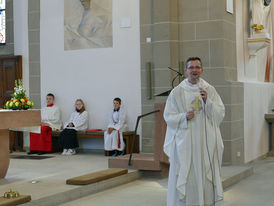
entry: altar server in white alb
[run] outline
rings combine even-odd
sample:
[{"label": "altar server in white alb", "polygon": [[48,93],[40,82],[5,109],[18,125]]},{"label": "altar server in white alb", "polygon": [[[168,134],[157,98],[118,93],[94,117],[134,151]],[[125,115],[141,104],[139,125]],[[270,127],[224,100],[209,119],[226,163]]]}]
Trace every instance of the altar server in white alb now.
[{"label": "altar server in white alb", "polygon": [[114,156],[120,155],[124,154],[125,144],[123,140],[123,130],[124,132],[127,127],[126,120],[126,114],[125,110],[121,107],[121,99],[117,97],[113,101],[113,109],[110,114],[108,128],[106,132],[104,134],[104,146],[106,151],[114,151],[113,157]]},{"label": "altar server in white alb", "polygon": [[52,151],[52,140],[51,131],[61,130],[62,125],[61,116],[61,112],[58,106],[54,105],[54,101],[55,97],[52,93],[48,93],[46,97],[47,107],[43,108],[41,111],[41,126],[38,132],[31,132],[30,135],[30,152],[27,153],[30,154],[36,154],[36,153],[40,155]]},{"label": "altar server in white alb", "polygon": [[75,103],[75,111],[73,111],[71,115],[69,120],[65,123],[64,127],[65,129],[60,133],[59,140],[59,146],[64,149],[62,155],[74,155],[76,154],[76,150],[79,146],[78,140],[77,137],[77,131],[86,131],[88,127],[88,112],[86,111],[84,103],[82,99],[77,99]]},{"label": "altar server in white alb", "polygon": [[219,126],[223,119],[225,114],[225,108],[221,99],[214,87],[199,77],[203,72],[202,63],[199,57],[192,57],[187,60],[185,72],[189,77],[172,90],[167,100],[164,114],[164,118],[167,124],[167,128],[164,146],[164,152],[168,155],[170,162],[170,167],[168,185],[167,206],[207,206],[211,205],[218,206],[223,205],[223,191],[220,171],[222,160],[223,148],[224,148],[220,131]]}]

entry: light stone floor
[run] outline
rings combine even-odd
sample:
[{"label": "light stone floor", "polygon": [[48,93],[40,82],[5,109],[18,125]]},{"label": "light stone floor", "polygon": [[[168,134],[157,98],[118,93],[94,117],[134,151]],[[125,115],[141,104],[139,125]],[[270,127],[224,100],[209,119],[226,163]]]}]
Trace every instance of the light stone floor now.
[{"label": "light stone floor", "polygon": [[[53,154],[54,158],[42,160],[33,160],[11,159],[10,169],[5,180],[0,180],[0,194],[2,194],[11,188],[18,191],[22,194],[31,194],[33,201],[43,197],[70,190],[79,186],[65,185],[65,180],[69,178],[107,168],[107,158],[101,154],[93,154],[80,154],[73,156],[64,156]],[[100,206],[109,205],[122,205],[141,206],[139,205],[152,206],[156,205],[158,206],[165,205],[167,189],[167,178],[163,179],[143,178],[130,183],[100,192],[62,205],[63,206],[77,205],[84,206],[96,205]],[[268,158],[254,163],[254,175],[227,189],[225,193],[225,206],[251,206],[255,205],[266,206],[274,206],[274,158]],[[224,177],[228,177],[239,171],[245,169],[240,167],[224,167],[222,172]],[[31,184],[32,179],[39,181],[37,184]]]},{"label": "light stone floor", "polygon": [[165,206],[166,197],[167,189],[167,178],[161,180],[153,179],[145,179],[137,180],[133,182],[98,193],[61,205],[62,206],[73,206],[77,205],[82,206],[111,206],[109,205],[116,206]]},{"label": "light stone floor", "polygon": [[[79,154],[71,156],[63,156],[59,154],[55,154],[47,155],[45,156],[54,156],[54,158],[39,160],[11,159],[10,163],[10,167],[7,174],[6,179],[0,179],[0,196],[10,189],[10,188],[17,191],[21,194],[31,194],[32,200],[34,200],[61,192],[76,188],[77,186],[66,185],[66,179],[97,171],[103,170],[108,168],[108,158],[103,155],[103,153],[99,154],[95,154]],[[23,153],[12,153],[12,155],[26,155]],[[39,182],[35,184],[33,184],[30,182],[34,180]]]},{"label": "light stone floor", "polygon": [[[64,204],[61,206],[73,206],[77,205],[84,206],[105,206],[109,205],[118,206],[138,206],[142,205],[149,206],[165,206],[167,187],[167,179],[158,180],[156,179],[142,179],[111,189]],[[227,189],[224,194],[225,198],[225,206],[274,206],[274,159],[273,157],[253,163],[254,169],[254,174],[235,185]]]},{"label": "light stone floor", "polygon": [[225,206],[274,206],[274,157],[269,157],[263,160],[258,161],[253,164],[254,168],[254,174],[251,176],[243,180],[237,184],[227,189],[225,193]]}]

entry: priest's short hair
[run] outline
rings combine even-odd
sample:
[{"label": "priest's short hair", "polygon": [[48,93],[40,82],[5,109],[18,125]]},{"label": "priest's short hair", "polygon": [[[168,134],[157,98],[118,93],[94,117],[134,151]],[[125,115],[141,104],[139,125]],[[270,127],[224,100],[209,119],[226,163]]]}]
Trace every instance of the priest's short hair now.
[{"label": "priest's short hair", "polygon": [[200,63],[201,68],[202,66],[202,62],[200,58],[198,57],[189,57],[186,62],[185,64],[185,68],[188,68],[188,64],[190,61],[194,61],[198,60]]}]

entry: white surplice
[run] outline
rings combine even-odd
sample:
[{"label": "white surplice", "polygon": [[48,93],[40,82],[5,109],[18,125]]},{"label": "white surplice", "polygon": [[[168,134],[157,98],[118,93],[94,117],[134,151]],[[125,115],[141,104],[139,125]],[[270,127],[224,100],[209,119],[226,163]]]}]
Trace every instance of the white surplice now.
[{"label": "white surplice", "polygon": [[[64,128],[71,129],[75,129],[77,131],[84,131],[88,129],[88,112],[86,111],[82,111],[84,112],[80,113],[76,111],[74,111],[71,115],[69,121],[68,121],[64,124]],[[70,122],[73,123],[74,127],[68,127],[68,125]]]},{"label": "white surplice", "polygon": [[[186,79],[172,90],[167,100],[164,114],[164,118],[167,124],[167,128],[164,147],[165,153],[169,156],[170,166],[168,189],[167,206],[204,206],[213,205],[213,198],[215,197],[215,205],[223,205],[223,192],[220,171],[222,160],[223,148],[223,144],[219,126],[223,119],[225,114],[225,109],[221,99],[214,87],[210,85],[201,78],[197,84],[192,84]],[[196,106],[195,116],[193,120],[186,120],[186,112],[192,109]],[[199,88],[205,89],[208,93],[206,104],[202,101]],[[215,195],[213,193],[212,180],[214,184]]]},{"label": "white surplice", "polygon": [[54,105],[50,107],[46,107],[41,110],[41,118],[42,122],[48,123],[50,127],[54,130],[61,130],[62,126],[61,116],[61,112],[58,106]]},{"label": "white surplice", "polygon": [[[54,105],[52,106],[45,107],[41,109],[41,121],[45,123],[48,123],[52,130],[60,130],[62,129],[61,112],[58,106]],[[41,127],[39,126],[35,127],[31,127],[26,130],[27,131],[35,133],[41,133]],[[21,130],[16,130],[19,131]]]},{"label": "white surplice", "polygon": [[[111,134],[108,134],[107,130],[104,134],[104,146],[106,151],[110,151],[115,150],[123,151],[125,147],[125,144],[123,140],[123,130],[124,132],[127,127],[126,120],[126,113],[124,109],[120,107],[119,111],[112,111],[110,114],[108,128],[114,128],[114,129]],[[120,145],[119,143],[120,141]]]}]

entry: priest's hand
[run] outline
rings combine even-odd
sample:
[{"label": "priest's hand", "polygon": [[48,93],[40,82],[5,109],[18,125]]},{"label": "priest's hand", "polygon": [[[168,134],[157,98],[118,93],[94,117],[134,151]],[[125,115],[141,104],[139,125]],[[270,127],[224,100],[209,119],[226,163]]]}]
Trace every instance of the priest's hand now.
[{"label": "priest's hand", "polygon": [[111,134],[114,129],[115,128],[108,128],[108,134]]},{"label": "priest's hand", "polygon": [[186,115],[187,120],[189,120],[193,119],[195,115],[194,110],[191,110],[187,112]]},{"label": "priest's hand", "polygon": [[205,89],[201,88],[200,89],[200,93],[204,102],[205,103],[206,103],[207,97],[207,93]]}]

